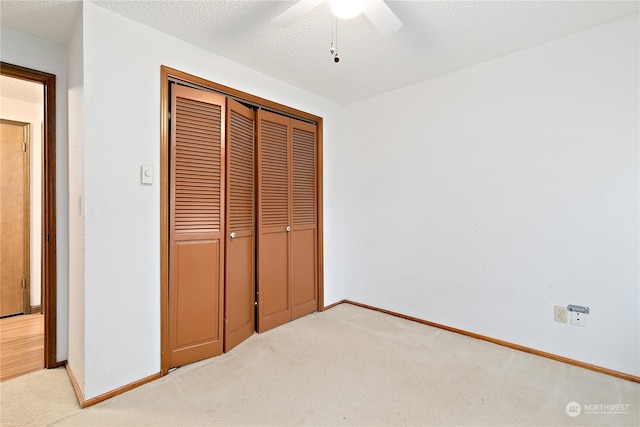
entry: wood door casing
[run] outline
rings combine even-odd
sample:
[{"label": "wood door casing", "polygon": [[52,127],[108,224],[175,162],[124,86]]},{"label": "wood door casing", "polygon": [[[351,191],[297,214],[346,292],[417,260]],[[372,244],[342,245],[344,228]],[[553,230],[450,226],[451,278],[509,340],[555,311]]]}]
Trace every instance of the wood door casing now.
[{"label": "wood door casing", "polygon": [[227,352],[252,335],[255,328],[255,191],[255,112],[232,99],[227,99],[227,218],[225,270],[225,332],[224,351]]},{"label": "wood door casing", "polygon": [[29,240],[29,219],[30,215],[29,192],[29,158],[28,153],[29,123],[1,120],[0,137],[0,277],[1,300],[0,307],[0,317],[18,314],[30,314],[29,275],[30,265]]},{"label": "wood door casing", "polygon": [[170,148],[170,199],[169,295],[168,348],[169,368],[193,362],[221,354],[223,350],[223,310],[225,189],[225,120],[226,112],[224,96],[194,89],[173,85],[171,96],[171,110],[172,114]]},{"label": "wood door casing", "polygon": [[44,338],[45,368],[57,368],[64,362],[57,360],[57,239],[56,188],[56,133],[56,75],[0,61],[0,74],[2,75],[42,84],[44,91],[44,107],[42,159],[42,212],[41,256],[42,268],[41,276],[42,284],[42,307],[45,329]]}]

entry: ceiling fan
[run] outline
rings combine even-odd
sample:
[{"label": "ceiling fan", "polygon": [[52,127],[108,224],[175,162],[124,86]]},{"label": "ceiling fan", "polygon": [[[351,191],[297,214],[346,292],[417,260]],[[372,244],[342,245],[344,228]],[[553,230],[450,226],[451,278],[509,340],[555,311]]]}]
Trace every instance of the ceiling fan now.
[{"label": "ceiling fan", "polygon": [[[386,37],[392,35],[402,27],[402,23],[393,12],[386,4],[384,0],[330,0],[332,11],[338,18],[348,19],[357,16],[361,13],[365,15],[382,35]],[[291,7],[278,16],[272,21],[274,25],[285,27],[291,24],[309,12],[322,3],[328,0],[299,0],[296,4]]]}]

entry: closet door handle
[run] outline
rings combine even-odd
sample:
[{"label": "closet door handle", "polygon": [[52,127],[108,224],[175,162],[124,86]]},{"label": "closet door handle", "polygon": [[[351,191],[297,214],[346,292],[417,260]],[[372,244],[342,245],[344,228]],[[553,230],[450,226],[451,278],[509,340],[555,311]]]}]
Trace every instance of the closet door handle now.
[{"label": "closet door handle", "polygon": [[287,226],[286,229],[287,232],[290,232],[291,231],[291,227],[289,226]]},{"label": "closet door handle", "polygon": [[230,234],[230,238],[233,239],[235,239],[236,235],[236,234],[235,232],[231,232]]}]

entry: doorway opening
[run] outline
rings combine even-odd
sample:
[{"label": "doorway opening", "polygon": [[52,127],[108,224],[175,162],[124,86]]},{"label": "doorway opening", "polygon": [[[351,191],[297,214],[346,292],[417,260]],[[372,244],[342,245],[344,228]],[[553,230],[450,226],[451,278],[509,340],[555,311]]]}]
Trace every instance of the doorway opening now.
[{"label": "doorway opening", "polygon": [[[56,273],[57,269],[56,244],[56,144],[55,75],[11,64],[0,62],[0,77],[3,86],[2,121],[2,192],[3,217],[2,236],[2,291],[3,301],[0,314],[3,333],[3,347],[6,343],[4,337],[13,337],[14,350],[26,352],[22,356],[11,355],[20,359],[35,352],[37,357],[35,368],[57,368],[56,351]],[[15,139],[17,150],[4,149],[11,138]],[[16,158],[23,162],[19,168],[15,163]],[[4,211],[10,204],[15,212]],[[5,304],[5,294],[15,296],[7,299]],[[3,359],[9,353],[3,348]],[[14,230],[16,224],[23,229]],[[5,168],[4,163],[14,166]],[[17,277],[9,277],[9,272]]]}]

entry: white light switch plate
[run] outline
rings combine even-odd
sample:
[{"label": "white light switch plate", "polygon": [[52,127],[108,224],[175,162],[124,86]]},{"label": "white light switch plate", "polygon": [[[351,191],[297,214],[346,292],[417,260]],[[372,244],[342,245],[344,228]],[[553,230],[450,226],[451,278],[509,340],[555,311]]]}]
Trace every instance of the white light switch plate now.
[{"label": "white light switch plate", "polygon": [[142,165],[141,168],[141,182],[142,184],[146,184],[148,185],[153,184],[153,166],[149,165]]}]

